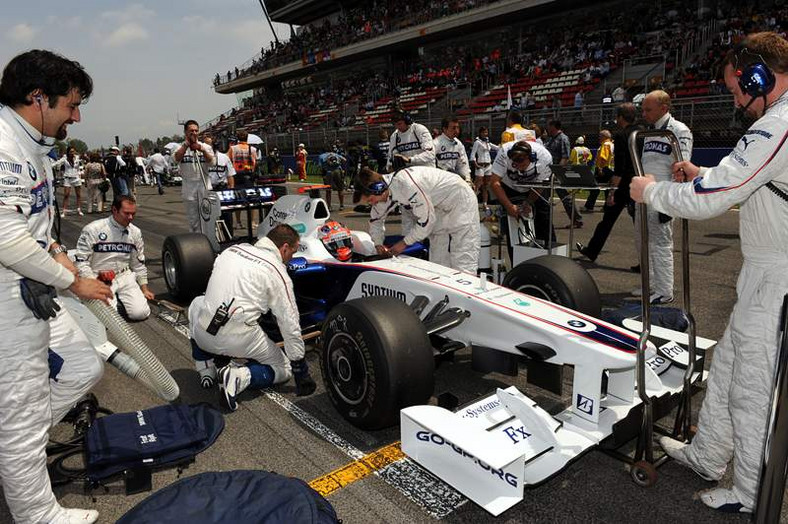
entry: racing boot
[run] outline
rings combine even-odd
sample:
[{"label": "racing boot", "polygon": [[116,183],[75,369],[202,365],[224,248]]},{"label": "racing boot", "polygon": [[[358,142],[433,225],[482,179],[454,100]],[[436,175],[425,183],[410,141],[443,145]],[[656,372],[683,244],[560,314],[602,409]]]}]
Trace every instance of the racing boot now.
[{"label": "racing boot", "polygon": [[48,524],[94,524],[98,519],[99,515],[98,511],[91,509],[69,508],[60,508],[60,510],[56,516]]},{"label": "racing boot", "polygon": [[683,466],[691,469],[704,480],[711,482],[720,480],[724,474],[724,470],[721,472],[715,472],[709,471],[699,465],[694,464],[687,455],[687,448],[690,444],[665,436],[661,436],[658,441],[660,445],[667,455],[679,464]]},{"label": "racing boot", "polygon": [[745,506],[740,502],[733,490],[721,488],[714,488],[700,493],[700,500],[707,506],[718,511],[729,513],[752,513],[752,509]]},{"label": "racing boot", "polygon": [[237,396],[249,386],[251,381],[251,372],[247,366],[240,366],[232,363],[220,369],[218,373],[221,381],[221,388],[228,408],[232,411],[237,410]]},{"label": "racing boot", "polygon": [[200,380],[200,384],[203,389],[211,389],[217,384],[217,369],[212,358],[209,360],[195,360],[195,368],[199,375]]}]

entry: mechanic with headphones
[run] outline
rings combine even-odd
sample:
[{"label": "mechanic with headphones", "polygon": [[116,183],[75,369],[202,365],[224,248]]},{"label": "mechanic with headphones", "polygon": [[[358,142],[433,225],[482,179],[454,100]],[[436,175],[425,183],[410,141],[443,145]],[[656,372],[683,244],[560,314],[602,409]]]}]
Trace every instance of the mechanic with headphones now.
[{"label": "mechanic with headphones", "polygon": [[397,108],[392,114],[392,122],[395,128],[390,137],[388,155],[388,167],[389,171],[411,166],[436,166],[436,160],[432,136],[427,128],[420,124],[413,122],[409,114]]},{"label": "mechanic with headphones", "polygon": [[[490,188],[508,215],[514,217],[530,215],[533,208],[535,235],[536,239],[546,245],[549,237],[555,242],[555,232],[550,230],[550,207],[542,189],[525,187],[526,185],[545,182],[549,180],[552,174],[550,166],[553,162],[552,156],[542,144],[524,140],[503,144],[493,163]],[[511,260],[513,242],[511,234],[507,234],[510,258]],[[523,199],[519,206],[511,201],[515,197]]]},{"label": "mechanic with headphones", "polygon": [[[418,166],[399,170],[393,174],[382,175],[364,167],[359,174],[353,203],[362,200],[372,206],[370,213],[370,234],[379,254],[398,255],[411,245],[430,237],[429,257],[432,262],[473,274],[477,273],[480,248],[479,212],[475,194],[468,184],[454,173],[433,167]],[[403,239],[390,247],[384,247],[385,219],[398,204],[405,211],[412,213],[415,219],[414,228],[404,233]]]},{"label": "mechanic with headphones", "polygon": [[92,92],[92,80],[79,63],[48,51],[34,50],[16,56],[5,66],[0,86],[0,165],[0,334],[0,479],[12,519],[19,523],[93,523],[99,518],[96,510],[68,509],[59,505],[51,488],[45,451],[50,427],[60,421],[77,400],[102,377],[103,363],[72,317],[56,301],[56,289],[69,289],[81,298],[109,300],[112,295],[109,287],[95,279],[79,277],[63,246],[54,241],[51,234],[54,212],[53,178],[49,153],[57,140],[65,139],[69,125],[80,121],[80,105]]},{"label": "mechanic with headphones", "polygon": [[750,34],[725,57],[724,82],[733,96],[735,106],[757,120],[737,142],[732,152],[714,168],[699,168],[687,160],[672,166],[674,180],[682,183],[655,180],[655,176],[635,177],[631,183],[631,198],[669,216],[693,219],[708,219],[721,215],[738,204],[743,263],[737,285],[737,298],[725,332],[715,349],[704,401],[699,414],[698,430],[690,445],[663,436],[659,441],[665,451],[679,463],[691,468],[706,480],[720,480],[730,460],[734,461],[733,489],[715,488],[700,494],[701,501],[714,509],[731,512],[753,512],[755,504],[779,341],[779,320],[783,298],[788,291],[788,150],[785,144],[788,139],[788,41],[772,32]]}]

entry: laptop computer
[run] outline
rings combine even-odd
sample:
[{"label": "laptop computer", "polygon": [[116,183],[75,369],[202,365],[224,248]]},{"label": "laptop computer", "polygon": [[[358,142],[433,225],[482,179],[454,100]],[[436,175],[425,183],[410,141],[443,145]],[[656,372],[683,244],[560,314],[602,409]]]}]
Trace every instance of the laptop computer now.
[{"label": "laptop computer", "polygon": [[599,185],[596,180],[591,166],[583,165],[550,165],[551,169],[556,181],[556,185],[569,188],[573,187],[590,188],[595,188]]}]

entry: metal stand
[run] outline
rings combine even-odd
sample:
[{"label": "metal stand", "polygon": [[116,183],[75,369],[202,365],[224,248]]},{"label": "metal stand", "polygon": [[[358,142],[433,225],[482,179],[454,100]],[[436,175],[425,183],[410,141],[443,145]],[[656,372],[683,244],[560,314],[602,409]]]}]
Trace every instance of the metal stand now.
[{"label": "metal stand", "polygon": [[[636,375],[638,395],[643,405],[643,415],[640,434],[630,470],[633,480],[639,485],[646,487],[652,486],[657,480],[656,469],[668,459],[666,455],[655,461],[653,451],[653,440],[654,426],[652,402],[646,391],[645,367],[646,363],[645,354],[650,333],[650,298],[648,228],[647,205],[638,204],[641,245],[640,257],[642,294],[641,302],[642,312],[642,329],[638,344]],[[690,431],[692,414],[691,407],[691,393],[692,377],[697,365],[696,360],[696,327],[694,318],[690,310],[689,228],[687,219],[682,219],[682,262],[684,313],[687,317],[689,325],[689,339],[688,344],[689,364],[683,378],[683,385],[672,436],[687,439],[691,437]],[[666,138],[671,144],[675,161],[682,161],[680,145],[674,134],[666,130],[634,131],[629,137],[628,144],[636,176],[645,176],[637,145],[639,138],[654,137]],[[703,365],[703,360],[698,362]]]},{"label": "metal stand", "polygon": [[756,504],[755,523],[760,524],[779,524],[788,468],[788,420],[788,295],[786,295],[783,303],[781,321],[781,342],[773,384],[772,399],[764,444],[763,461],[760,478],[760,486]]}]

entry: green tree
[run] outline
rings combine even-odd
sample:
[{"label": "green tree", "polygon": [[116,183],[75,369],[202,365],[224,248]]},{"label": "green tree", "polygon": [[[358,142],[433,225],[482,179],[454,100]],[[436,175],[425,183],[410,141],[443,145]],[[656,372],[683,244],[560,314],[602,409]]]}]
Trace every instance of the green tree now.
[{"label": "green tree", "polygon": [[81,155],[85,153],[88,149],[87,144],[83,141],[79,139],[73,138],[68,143],[68,147],[72,147],[76,150],[77,154]]}]

